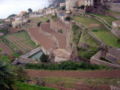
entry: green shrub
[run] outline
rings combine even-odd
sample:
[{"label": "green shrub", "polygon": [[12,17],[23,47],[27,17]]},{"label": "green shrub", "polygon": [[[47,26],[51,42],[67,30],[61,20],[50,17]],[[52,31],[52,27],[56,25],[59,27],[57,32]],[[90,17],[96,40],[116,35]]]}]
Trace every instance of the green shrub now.
[{"label": "green shrub", "polygon": [[61,29],[57,31],[60,33],[63,33],[63,30]]},{"label": "green shrub", "polygon": [[91,31],[95,32],[99,32],[98,31],[97,29],[95,29]]},{"label": "green shrub", "polygon": [[73,32],[75,32],[79,30],[79,25],[78,27],[75,23],[72,27]]},{"label": "green shrub", "polygon": [[40,58],[41,62],[49,62],[49,56],[44,54],[42,54],[42,56]]},{"label": "green shrub", "polygon": [[102,69],[109,69],[107,67],[99,65],[94,65],[82,62],[76,62],[70,61],[66,61],[64,62],[63,62],[55,64],[50,63],[48,64],[28,64],[24,67],[27,69],[36,69],[49,70],[96,70],[99,69],[97,70]]},{"label": "green shrub", "polygon": [[77,45],[79,42],[81,36],[81,32],[79,26],[78,27],[75,23],[72,27],[73,35],[73,42]]},{"label": "green shrub", "polygon": [[56,89],[45,87],[35,85],[31,85],[24,83],[19,82],[15,84],[17,85],[16,86],[17,90],[58,90]]}]

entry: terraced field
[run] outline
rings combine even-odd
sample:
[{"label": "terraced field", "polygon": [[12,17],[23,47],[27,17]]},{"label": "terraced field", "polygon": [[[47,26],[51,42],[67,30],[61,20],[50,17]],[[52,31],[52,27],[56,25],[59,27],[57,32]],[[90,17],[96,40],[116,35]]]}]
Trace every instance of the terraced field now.
[{"label": "terraced field", "polygon": [[[120,86],[119,84],[120,78],[120,70],[106,70],[90,71],[55,71],[39,70],[26,70],[27,75],[33,80],[37,78],[40,78],[47,83],[52,84],[59,86],[61,86],[67,88],[73,88],[71,89],[59,89],[62,90],[111,90],[110,87],[111,85]],[[115,74],[110,74],[113,73]],[[115,89],[118,90],[120,89]]]},{"label": "terraced field", "polygon": [[101,15],[97,14],[93,14],[103,19],[109,23],[111,26],[112,24],[112,22],[118,19],[115,18],[110,16]]},{"label": "terraced field", "polygon": [[33,41],[31,39],[27,33],[28,32],[23,31],[21,32],[20,32],[12,34],[7,35],[3,38],[6,40],[4,40],[6,44],[7,44],[15,51],[23,51],[21,52],[25,53],[37,47]]},{"label": "terraced field", "polygon": [[[118,41],[118,38],[114,36],[111,32],[106,29],[103,24],[96,20],[95,19],[84,16],[78,16],[74,17],[74,19],[75,21],[80,23],[84,25],[91,30],[92,33],[98,38],[102,41],[104,41],[102,42],[109,46],[116,47],[120,47],[120,44],[116,41]],[[91,27],[92,24],[92,29]]]},{"label": "terraced field", "polygon": [[10,55],[13,53],[11,49],[1,40],[0,41],[0,49],[2,53]]}]

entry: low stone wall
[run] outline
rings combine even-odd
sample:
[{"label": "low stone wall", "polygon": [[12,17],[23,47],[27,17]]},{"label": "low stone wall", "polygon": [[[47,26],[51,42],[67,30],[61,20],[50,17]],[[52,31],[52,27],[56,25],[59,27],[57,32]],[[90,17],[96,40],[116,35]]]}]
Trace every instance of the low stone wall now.
[{"label": "low stone wall", "polygon": [[68,22],[67,24],[59,20],[54,20],[56,21],[52,20],[51,20],[50,24],[50,28],[58,32],[58,30],[63,30],[63,32],[66,32],[70,30],[71,28],[71,26]]},{"label": "low stone wall", "polygon": [[110,10],[118,12],[120,12],[120,3],[111,3],[107,5],[111,6],[110,7]]},{"label": "low stone wall", "polygon": [[100,59],[101,55],[102,52],[100,50],[98,53],[93,56],[90,60],[91,65],[92,64],[103,65],[110,67],[116,68],[120,68],[120,65],[107,62]]},{"label": "low stone wall", "polygon": [[35,49],[34,49],[31,51],[21,56],[23,58],[27,58],[40,51],[42,51],[40,47],[39,47]]},{"label": "low stone wall", "polygon": [[112,33],[119,38],[120,38],[120,30],[112,30]]}]

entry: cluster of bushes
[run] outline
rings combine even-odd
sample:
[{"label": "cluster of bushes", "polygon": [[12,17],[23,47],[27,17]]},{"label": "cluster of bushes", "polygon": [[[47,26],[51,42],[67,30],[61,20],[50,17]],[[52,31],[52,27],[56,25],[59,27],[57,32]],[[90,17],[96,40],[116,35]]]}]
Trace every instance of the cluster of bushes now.
[{"label": "cluster of bushes", "polygon": [[17,83],[16,84],[17,90],[27,90],[25,89],[30,90],[57,90],[57,89],[45,87],[36,85],[32,85],[24,83],[19,82]]},{"label": "cluster of bushes", "polygon": [[82,48],[79,48],[78,51],[78,55],[83,58],[89,59],[95,54],[99,51],[98,50],[97,48],[88,48],[87,50]]},{"label": "cluster of bushes", "polygon": [[45,63],[39,64],[28,64],[24,67],[27,69],[36,69],[49,70],[96,70],[103,69],[107,69],[109,68],[104,66],[98,65],[93,65],[86,63],[80,62],[66,61],[64,62],[63,62],[55,64],[50,63],[48,64],[43,64]]},{"label": "cluster of bushes", "polygon": [[27,82],[29,79],[29,78],[24,70],[24,68],[16,66],[14,66],[0,58],[0,90],[27,90],[25,89],[32,90],[57,90],[55,89],[49,88],[42,86],[37,85],[33,85],[27,84]]},{"label": "cluster of bushes", "polygon": [[72,27],[73,35],[73,42],[76,44],[78,44],[81,36],[81,32],[79,26],[78,27],[75,23]]},{"label": "cluster of bushes", "polygon": [[0,30],[1,33],[7,34],[9,32],[8,29],[4,29]]}]

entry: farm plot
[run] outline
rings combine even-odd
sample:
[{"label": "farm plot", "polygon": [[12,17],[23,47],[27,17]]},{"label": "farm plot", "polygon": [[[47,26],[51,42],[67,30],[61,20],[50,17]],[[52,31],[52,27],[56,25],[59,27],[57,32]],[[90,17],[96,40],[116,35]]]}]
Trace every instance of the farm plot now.
[{"label": "farm plot", "polygon": [[112,22],[116,20],[117,20],[117,19],[111,16],[102,15],[98,14],[93,14],[103,19],[109,23],[111,26],[112,24]]},{"label": "farm plot", "polygon": [[37,47],[36,46],[35,44],[31,39],[27,33],[28,32],[23,31],[21,32],[20,32],[8,35],[4,37],[6,43],[15,51],[22,51],[24,53],[28,52],[33,49]]},{"label": "farm plot", "polygon": [[13,53],[11,49],[1,40],[0,41],[0,51],[4,54],[11,55]]},{"label": "farm plot", "polygon": [[[74,17],[74,19],[75,21],[80,23],[84,25],[90,29],[93,34],[107,45],[109,46],[116,47],[120,47],[120,44],[118,42],[118,38],[116,37],[109,31],[103,26],[103,24],[93,18],[89,18],[84,16],[78,16]],[[90,28],[88,27],[92,24],[97,24],[101,26],[98,27],[94,27]]]}]

